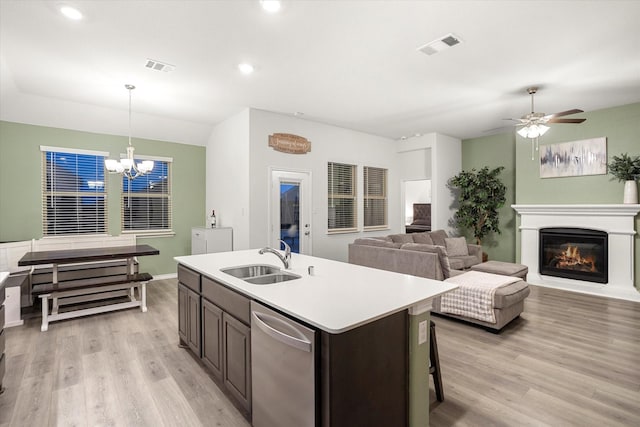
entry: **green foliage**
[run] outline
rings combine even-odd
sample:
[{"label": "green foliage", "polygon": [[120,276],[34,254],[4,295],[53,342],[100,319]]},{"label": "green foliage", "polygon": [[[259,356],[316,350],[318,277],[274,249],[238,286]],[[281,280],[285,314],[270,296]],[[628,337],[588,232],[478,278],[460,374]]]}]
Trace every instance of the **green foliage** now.
[{"label": "green foliage", "polygon": [[489,171],[489,166],[479,170],[463,171],[449,180],[450,187],[459,189],[458,199],[459,207],[454,217],[456,224],[460,227],[470,229],[476,238],[477,244],[481,244],[482,239],[491,232],[500,233],[498,211],[505,203],[506,187],[499,178],[500,173],[505,168],[501,166]]},{"label": "green foliage", "polygon": [[624,153],[619,156],[613,156],[613,160],[609,163],[608,170],[610,174],[620,181],[640,180],[640,156],[631,157],[626,153]]}]

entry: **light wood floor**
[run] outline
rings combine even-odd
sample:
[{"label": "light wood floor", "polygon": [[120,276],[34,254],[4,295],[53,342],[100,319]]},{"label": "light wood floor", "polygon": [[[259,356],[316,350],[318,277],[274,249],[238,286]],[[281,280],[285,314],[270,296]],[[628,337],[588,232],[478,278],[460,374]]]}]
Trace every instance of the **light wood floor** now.
[{"label": "light wood floor", "polygon": [[[640,304],[535,287],[527,300],[524,314],[499,334],[493,334],[471,325],[434,316],[446,400],[439,404],[431,393],[430,426],[640,426]],[[0,426],[42,426],[46,425],[85,426],[111,425],[116,426],[249,426],[194,359],[177,346],[176,280],[153,282],[148,288],[148,313],[129,310],[52,323],[48,332],[40,333],[38,318],[28,320],[24,326],[7,329],[7,373],[4,380],[6,392],[0,396]]]}]

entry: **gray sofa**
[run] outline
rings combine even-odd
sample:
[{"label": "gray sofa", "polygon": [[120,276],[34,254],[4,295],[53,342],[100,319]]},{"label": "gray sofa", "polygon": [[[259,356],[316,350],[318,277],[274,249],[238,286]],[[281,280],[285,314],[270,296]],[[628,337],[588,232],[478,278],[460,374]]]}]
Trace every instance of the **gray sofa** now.
[{"label": "gray sofa", "polygon": [[[482,263],[482,247],[466,243],[468,255],[456,255],[460,250],[461,239],[454,241],[441,229],[432,232],[401,234],[379,237],[357,239],[349,245],[348,258],[349,263],[428,278],[436,280],[443,280],[462,273],[474,266]],[[494,312],[496,320],[495,324],[478,320],[441,312],[440,297],[435,298],[433,302],[433,312],[456,318],[480,325],[492,331],[499,331],[512,320],[519,316],[524,309],[524,300],[530,292],[527,282],[519,281],[496,290],[494,298]],[[453,249],[453,255],[450,254],[448,249]]]},{"label": "gray sofa", "polygon": [[[482,246],[464,243],[464,238],[450,238],[443,229],[429,232],[401,234],[396,234],[383,237],[363,238],[357,239],[348,247],[349,263],[371,267],[438,280],[444,280],[453,274],[460,273],[474,265],[482,263]],[[463,242],[466,247],[461,249]]]}]

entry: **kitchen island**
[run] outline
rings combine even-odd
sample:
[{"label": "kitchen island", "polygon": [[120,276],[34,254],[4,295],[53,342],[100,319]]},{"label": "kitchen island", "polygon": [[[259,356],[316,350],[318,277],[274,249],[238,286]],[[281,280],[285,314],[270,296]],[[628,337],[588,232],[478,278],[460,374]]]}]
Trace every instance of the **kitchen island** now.
[{"label": "kitchen island", "polygon": [[[231,267],[260,264],[282,268],[282,262],[273,254],[259,254],[257,249],[241,251],[178,257],[180,338],[223,385],[250,420],[252,413],[251,386],[251,333],[250,302],[259,303],[316,331],[315,390],[315,425],[332,426],[349,425],[428,426],[428,326],[430,305],[433,298],[456,287],[448,283],[293,253],[291,269],[285,271],[301,276],[296,279],[265,285],[256,285],[221,271]],[[254,425],[260,425],[260,420],[254,419]]]}]

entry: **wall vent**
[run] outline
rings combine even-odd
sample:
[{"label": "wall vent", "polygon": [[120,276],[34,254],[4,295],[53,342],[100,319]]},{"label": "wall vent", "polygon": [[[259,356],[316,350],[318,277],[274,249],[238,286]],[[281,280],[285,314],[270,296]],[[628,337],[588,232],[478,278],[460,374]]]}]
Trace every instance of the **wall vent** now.
[{"label": "wall vent", "polygon": [[174,71],[175,67],[176,66],[166,63],[165,63],[147,58],[146,60],[145,67],[153,70],[160,71],[169,72]]},{"label": "wall vent", "polygon": [[416,49],[428,55],[432,55],[461,43],[461,39],[453,34],[450,33],[432,41],[420,47]]}]

